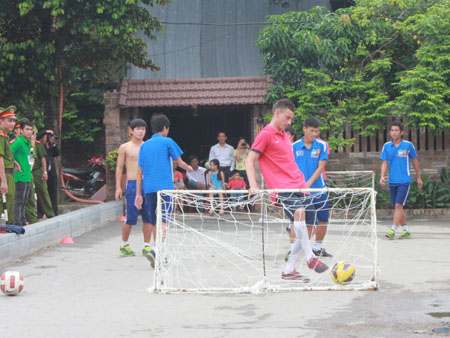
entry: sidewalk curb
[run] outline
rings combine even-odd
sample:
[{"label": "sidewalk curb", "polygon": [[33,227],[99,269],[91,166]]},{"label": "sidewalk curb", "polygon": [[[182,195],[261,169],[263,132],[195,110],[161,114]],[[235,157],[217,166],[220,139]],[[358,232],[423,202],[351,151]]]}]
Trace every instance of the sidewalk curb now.
[{"label": "sidewalk curb", "polygon": [[63,237],[74,237],[82,234],[104,224],[109,221],[115,220],[123,214],[122,201],[114,201],[95,205],[87,207],[40,222],[25,227],[25,234],[21,235],[10,233],[0,235],[0,266],[21,257],[31,254],[43,248],[60,242]]},{"label": "sidewalk curb", "polygon": [[[446,216],[450,216],[450,208],[441,208],[439,209],[404,209],[406,216],[418,216],[436,218],[441,218]],[[377,218],[383,219],[388,218],[392,218],[394,213],[394,209],[377,209]]]}]

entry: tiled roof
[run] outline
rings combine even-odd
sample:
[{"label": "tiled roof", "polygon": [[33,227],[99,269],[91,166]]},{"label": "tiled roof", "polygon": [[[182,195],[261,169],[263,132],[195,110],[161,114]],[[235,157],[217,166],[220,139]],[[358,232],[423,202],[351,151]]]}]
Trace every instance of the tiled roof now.
[{"label": "tiled roof", "polygon": [[274,83],[271,77],[230,77],[228,78],[181,79],[136,80],[123,80],[121,84],[119,96],[119,106],[124,107],[150,107],[203,105],[228,105],[251,104],[264,104],[268,88]]}]

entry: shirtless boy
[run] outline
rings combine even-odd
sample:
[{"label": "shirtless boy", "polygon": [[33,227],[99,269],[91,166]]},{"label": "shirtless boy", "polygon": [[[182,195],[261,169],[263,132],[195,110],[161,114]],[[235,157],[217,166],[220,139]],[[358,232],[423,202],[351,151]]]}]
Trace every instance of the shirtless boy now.
[{"label": "shirtless boy", "polygon": [[148,208],[145,199],[143,202],[142,209],[138,210],[134,204],[136,195],[136,183],[138,159],[139,151],[146,133],[147,123],[141,119],[135,119],[130,122],[131,138],[129,142],[123,144],[119,147],[116,172],[116,184],[115,199],[118,200],[122,197],[123,192],[121,188],[121,181],[124,164],[126,168],[127,182],[125,195],[126,199],[126,220],[122,227],[122,240],[119,253],[123,256],[135,256],[135,252],[130,248],[128,241],[131,231],[132,226],[136,225],[139,213],[142,215],[143,224],[144,246],[142,252],[142,256],[147,256],[151,249],[150,244],[151,236],[153,231],[150,221]]}]

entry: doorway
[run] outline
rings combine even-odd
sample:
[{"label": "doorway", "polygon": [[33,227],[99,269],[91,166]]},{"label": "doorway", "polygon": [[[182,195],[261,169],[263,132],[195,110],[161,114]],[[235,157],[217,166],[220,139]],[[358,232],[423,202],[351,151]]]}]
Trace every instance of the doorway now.
[{"label": "doorway", "polygon": [[208,160],[210,147],[217,143],[217,132],[224,131],[228,138],[227,143],[231,145],[235,148],[240,137],[245,137],[249,143],[250,141],[252,114],[252,105],[232,105],[227,106],[213,106],[185,107],[168,107],[144,108],[144,118],[148,124],[149,130],[147,137],[151,137],[151,129],[150,122],[151,116],[155,113],[164,113],[169,119],[171,123],[169,135],[180,147],[184,153],[182,157],[186,162],[190,155],[198,155],[201,163]]}]

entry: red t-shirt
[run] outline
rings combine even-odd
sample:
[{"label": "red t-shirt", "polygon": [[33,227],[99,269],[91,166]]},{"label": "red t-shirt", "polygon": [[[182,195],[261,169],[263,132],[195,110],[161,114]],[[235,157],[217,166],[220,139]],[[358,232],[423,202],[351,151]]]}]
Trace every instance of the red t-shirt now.
[{"label": "red t-shirt", "polygon": [[242,188],[246,189],[247,187],[245,181],[242,179],[233,179],[228,182],[228,188],[231,189]]},{"label": "red t-shirt", "polygon": [[174,183],[181,182],[183,181],[183,174],[181,172],[177,171],[175,171],[173,177]]},{"label": "red t-shirt", "polygon": [[260,155],[258,161],[268,189],[307,189],[305,180],[295,161],[290,139],[286,132],[274,129],[271,125],[267,125],[257,136],[251,148],[252,151],[257,151]]}]

